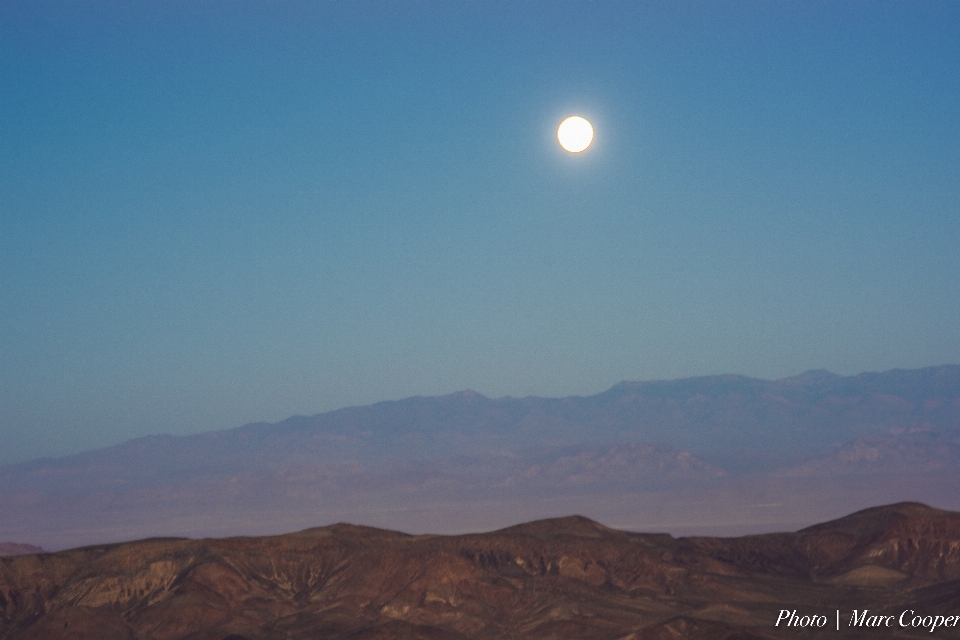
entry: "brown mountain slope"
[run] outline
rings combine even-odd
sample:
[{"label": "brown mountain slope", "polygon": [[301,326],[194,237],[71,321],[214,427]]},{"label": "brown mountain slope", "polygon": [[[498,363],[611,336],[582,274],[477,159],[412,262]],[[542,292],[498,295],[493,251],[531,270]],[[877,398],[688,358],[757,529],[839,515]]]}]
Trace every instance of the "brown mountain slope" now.
[{"label": "brown mountain slope", "polygon": [[[0,560],[0,638],[7,640],[62,638],[109,640],[221,640],[372,639],[555,638],[652,640],[682,638],[836,637],[836,610],[844,614],[840,637],[877,637],[878,630],[845,627],[853,609],[899,614],[906,607],[929,615],[960,615],[957,587],[960,576],[960,514],[908,503],[876,508],[795,533],[725,539],[685,538],[617,531],[580,517],[538,521],[484,534],[453,536],[418,536],[342,524],[280,536],[199,540],[159,539]],[[783,609],[826,616],[831,628],[814,631],[774,624]],[[928,629],[892,629],[890,637],[931,637]]]},{"label": "brown mountain slope", "polygon": [[702,538],[691,539],[712,556],[750,571],[776,575],[789,575],[819,581],[829,581],[869,586],[875,583],[905,580],[913,586],[960,579],[960,518],[956,513],[932,508],[918,503],[901,503],[892,505],[867,509],[837,520],[813,526],[792,534],[769,534],[728,539]]}]

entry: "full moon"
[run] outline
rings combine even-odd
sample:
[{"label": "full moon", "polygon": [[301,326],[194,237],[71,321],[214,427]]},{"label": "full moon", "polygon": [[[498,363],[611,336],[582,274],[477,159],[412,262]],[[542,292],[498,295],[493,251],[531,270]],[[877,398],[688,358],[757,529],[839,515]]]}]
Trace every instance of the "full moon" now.
[{"label": "full moon", "polygon": [[594,133],[592,125],[584,118],[577,116],[572,116],[565,119],[560,125],[557,132],[557,137],[561,146],[567,151],[573,153],[578,153],[586,149],[592,142]]}]

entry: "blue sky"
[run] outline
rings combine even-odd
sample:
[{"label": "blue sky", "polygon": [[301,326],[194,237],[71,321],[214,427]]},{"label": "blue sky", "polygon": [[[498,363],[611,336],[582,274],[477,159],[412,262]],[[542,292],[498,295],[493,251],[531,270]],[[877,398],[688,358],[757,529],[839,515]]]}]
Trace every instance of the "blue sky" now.
[{"label": "blue sky", "polygon": [[[72,452],[151,433],[190,433],[389,399],[473,389],[491,396],[592,394],[621,381],[735,373],[774,379],[821,367],[843,374],[960,362],[960,6],[954,2],[601,2],[162,2],[12,2],[0,4],[0,463]],[[556,126],[571,113],[593,121],[596,143],[582,155],[565,154],[555,142]]]}]

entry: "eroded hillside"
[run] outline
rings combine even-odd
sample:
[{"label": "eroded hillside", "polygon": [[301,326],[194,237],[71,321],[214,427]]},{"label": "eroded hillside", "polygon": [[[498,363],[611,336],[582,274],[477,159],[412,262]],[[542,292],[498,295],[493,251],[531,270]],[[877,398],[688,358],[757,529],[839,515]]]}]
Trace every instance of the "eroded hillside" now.
[{"label": "eroded hillside", "polygon": [[[581,517],[542,520],[489,533],[455,536],[418,536],[342,524],[282,536],[198,540],[162,539],[0,559],[0,637],[11,640],[58,638],[124,640],[423,638],[560,638],[607,639],[794,637],[834,636],[835,610],[845,612],[841,637],[877,637],[878,630],[846,627],[852,609],[897,612],[904,608],[947,616],[960,613],[960,514],[906,502],[868,510],[794,533],[727,538],[685,538],[618,531]],[[782,609],[829,616],[830,627],[815,631],[774,626]],[[891,629],[888,637],[931,635],[928,629]],[[938,630],[952,638],[955,629]]]}]

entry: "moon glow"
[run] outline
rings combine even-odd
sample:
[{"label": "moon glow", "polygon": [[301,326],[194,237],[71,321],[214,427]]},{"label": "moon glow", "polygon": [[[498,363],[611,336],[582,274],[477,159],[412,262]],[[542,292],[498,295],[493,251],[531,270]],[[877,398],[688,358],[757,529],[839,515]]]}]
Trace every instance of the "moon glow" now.
[{"label": "moon glow", "polygon": [[579,153],[586,149],[592,142],[594,133],[592,125],[584,118],[577,116],[572,116],[565,119],[560,125],[557,131],[557,137],[560,144],[566,151],[573,153]]}]

